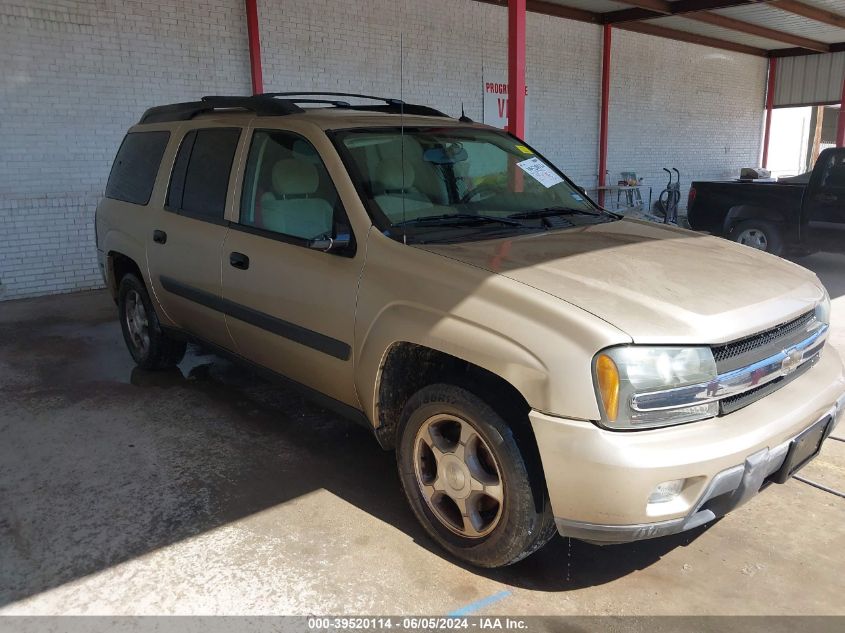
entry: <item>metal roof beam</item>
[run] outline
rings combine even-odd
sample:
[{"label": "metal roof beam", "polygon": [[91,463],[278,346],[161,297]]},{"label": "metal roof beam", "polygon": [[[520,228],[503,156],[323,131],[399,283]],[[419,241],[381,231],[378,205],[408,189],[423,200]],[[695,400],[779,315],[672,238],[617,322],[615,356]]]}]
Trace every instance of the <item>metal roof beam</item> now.
[{"label": "metal roof beam", "polygon": [[841,28],[845,28],[845,16],[817,7],[808,5],[796,0],[775,0],[770,4],[779,9],[799,15],[812,20]]},{"label": "metal roof beam", "polygon": [[[775,49],[768,51],[768,56],[771,58],[777,58],[801,56],[817,54],[816,52],[803,48],[797,47],[799,48],[791,48]],[[829,52],[833,53],[845,51],[845,42],[828,44]]]},{"label": "metal roof beam", "polygon": [[653,12],[667,15],[673,13],[672,3],[666,0],[623,0],[624,3],[640,9],[648,10]]},{"label": "metal roof beam", "polygon": [[770,0],[679,0],[675,2],[667,2],[623,0],[625,4],[632,5],[634,8],[608,12],[600,14],[603,22],[613,24],[624,22],[647,20],[672,15],[683,15],[716,9],[768,2]]},{"label": "metal roof beam", "polygon": [[[657,12],[651,9],[667,10],[665,4],[656,0],[636,0],[636,4],[648,5],[653,9],[636,8],[604,13],[599,13],[564,6],[541,0],[526,0],[526,9],[531,12],[596,24],[611,24],[620,29],[747,54],[766,57],[782,57],[842,51],[843,44],[827,44],[777,31],[760,27],[737,20],[732,22],[732,26],[743,26],[738,31],[750,33],[749,28],[756,29],[753,34],[778,41],[798,44],[795,48],[767,50],[756,47],[652,24],[643,20],[670,15],[683,15],[691,18],[695,13],[714,9],[753,4],[771,4],[775,6],[785,3],[791,5],[802,4],[793,0],[679,0],[667,3],[671,9],[670,13]],[[489,4],[506,7],[508,0],[476,0]],[[632,12],[642,12],[647,15],[632,17]],[[629,17],[622,20],[616,20],[622,13]],[[628,4],[635,4],[635,0],[624,0]],[[720,26],[727,24],[723,20]],[[839,15],[838,19],[845,20]]]},{"label": "metal roof beam", "polygon": [[[596,24],[601,24],[601,14],[586,10],[561,5],[541,0],[526,0],[526,7],[527,11],[551,16]],[[504,7],[508,7],[508,0],[476,0],[484,3]]]},{"label": "metal roof beam", "polygon": [[729,50],[746,54],[765,57],[768,52],[764,49],[679,30],[660,26],[644,22],[627,22],[613,25],[617,28],[624,30],[707,46],[719,49]]},{"label": "metal roof beam", "polygon": [[818,41],[736,19],[721,14],[706,12],[691,13],[683,17],[715,26],[788,44],[813,51],[825,53],[830,51],[829,45]]}]

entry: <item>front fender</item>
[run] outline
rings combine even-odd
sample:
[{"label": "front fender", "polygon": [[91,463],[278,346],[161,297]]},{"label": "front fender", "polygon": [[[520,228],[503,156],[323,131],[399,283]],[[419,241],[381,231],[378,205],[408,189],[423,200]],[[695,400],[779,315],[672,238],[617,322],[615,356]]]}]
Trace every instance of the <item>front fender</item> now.
[{"label": "front fender", "polygon": [[405,245],[371,230],[367,242],[367,261],[360,281],[356,316],[354,349],[356,389],[363,411],[376,423],[380,370],[388,352],[396,343],[409,343],[429,348],[473,364],[505,380],[521,394],[530,407],[543,412],[587,420],[600,418],[590,365],[596,352],[608,346],[631,342],[629,335],[586,311],[552,295],[504,276],[424,249]]},{"label": "front fender", "polygon": [[370,325],[357,357],[356,386],[362,404],[371,421],[377,421],[378,392],[382,368],[390,348],[399,343],[411,343],[441,352],[483,368],[500,377],[516,388],[531,406],[545,410],[549,403],[550,373],[548,367],[525,347],[499,333],[454,315],[441,313],[423,306],[404,303],[397,303],[386,307]]}]

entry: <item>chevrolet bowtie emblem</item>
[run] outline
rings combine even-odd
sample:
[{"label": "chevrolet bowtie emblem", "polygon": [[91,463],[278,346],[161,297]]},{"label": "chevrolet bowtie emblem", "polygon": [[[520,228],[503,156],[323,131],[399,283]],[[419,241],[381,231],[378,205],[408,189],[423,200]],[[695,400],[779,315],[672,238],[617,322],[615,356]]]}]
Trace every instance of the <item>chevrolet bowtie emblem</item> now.
[{"label": "chevrolet bowtie emblem", "polygon": [[803,362],[803,351],[796,349],[784,350],[784,353],[788,356],[782,361],[781,370],[781,374],[785,376],[795,371]]}]

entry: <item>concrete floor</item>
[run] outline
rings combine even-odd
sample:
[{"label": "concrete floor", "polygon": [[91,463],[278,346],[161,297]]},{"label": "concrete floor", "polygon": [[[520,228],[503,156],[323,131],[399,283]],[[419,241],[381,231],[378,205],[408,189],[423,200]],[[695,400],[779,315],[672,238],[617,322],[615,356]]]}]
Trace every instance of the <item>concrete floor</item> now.
[{"label": "concrete floor", "polygon": [[[706,529],[660,540],[603,548],[558,538],[538,554],[504,571],[483,571],[460,566],[435,547],[415,522],[403,499],[391,454],[382,451],[366,431],[215,357],[193,349],[178,370],[158,375],[135,369],[123,344],[113,305],[103,292],[0,303],[0,614],[446,614],[462,608],[477,614],[845,614],[842,573],[845,562],[845,500],[794,480],[770,489],[748,505]],[[834,339],[845,350],[845,258],[823,255],[801,261],[819,271],[834,297]],[[802,472],[805,477],[845,491],[845,443],[828,441],[821,456]]]}]

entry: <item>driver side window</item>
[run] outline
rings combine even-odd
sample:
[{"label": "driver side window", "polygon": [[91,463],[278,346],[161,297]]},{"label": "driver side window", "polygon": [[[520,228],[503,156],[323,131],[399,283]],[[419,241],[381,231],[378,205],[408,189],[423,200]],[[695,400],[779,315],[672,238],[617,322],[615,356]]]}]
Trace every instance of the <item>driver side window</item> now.
[{"label": "driver side window", "polygon": [[330,177],[317,151],[312,144],[299,135],[279,130],[257,130],[253,136],[248,157],[241,202],[240,224],[304,240],[310,240],[333,235],[335,211],[340,208],[339,197]]},{"label": "driver side window", "polygon": [[845,154],[832,152],[823,167],[822,178],[820,187],[824,190],[836,189],[840,190],[845,189]]}]

